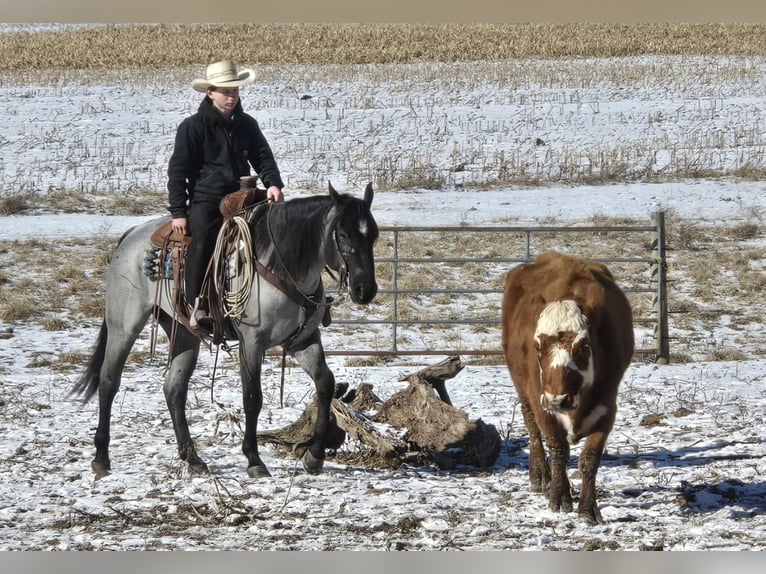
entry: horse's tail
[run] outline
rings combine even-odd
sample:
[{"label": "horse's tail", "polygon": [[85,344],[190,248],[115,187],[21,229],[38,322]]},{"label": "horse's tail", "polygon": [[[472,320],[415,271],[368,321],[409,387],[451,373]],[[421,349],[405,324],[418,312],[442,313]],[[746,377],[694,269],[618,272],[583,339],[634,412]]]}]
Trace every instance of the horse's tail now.
[{"label": "horse's tail", "polygon": [[78,379],[69,394],[84,395],[83,403],[87,402],[96,392],[100,383],[100,372],[104,361],[105,355],[108,331],[105,319],[102,323],[94,351],[85,370]]}]

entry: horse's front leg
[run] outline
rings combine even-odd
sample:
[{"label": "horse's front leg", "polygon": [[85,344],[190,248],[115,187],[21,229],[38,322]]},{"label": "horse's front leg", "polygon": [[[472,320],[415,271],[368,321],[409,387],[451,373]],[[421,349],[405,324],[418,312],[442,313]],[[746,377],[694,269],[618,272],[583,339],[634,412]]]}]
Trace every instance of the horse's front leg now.
[{"label": "horse's front leg", "polygon": [[328,440],[330,429],[330,409],[335,387],[335,379],[333,374],[326,363],[324,352],[319,331],[315,332],[304,347],[298,349],[290,350],[301,366],[310,376],[314,380],[317,397],[317,419],[311,443],[303,456],[303,467],[310,474],[319,474],[322,469],[325,457],[325,448]]},{"label": "horse's front leg", "polygon": [[257,345],[248,343],[248,339],[242,338],[240,342],[240,372],[243,394],[243,407],[245,415],[245,426],[242,450],[248,461],[248,475],[253,478],[272,476],[268,469],[259,456],[257,437],[258,418],[263,404],[263,398],[261,382],[261,373],[264,356],[264,349]]},{"label": "horse's front leg", "polygon": [[[172,346],[172,353],[167,375],[163,388],[167,406],[170,414],[177,442],[178,451],[180,458],[188,463],[190,472],[194,474],[208,474],[207,465],[199,457],[190,434],[186,413],[186,407],[189,381],[196,366],[199,352],[200,341],[183,327],[178,327]],[[159,320],[162,326],[170,336],[173,320],[163,312]]]}]

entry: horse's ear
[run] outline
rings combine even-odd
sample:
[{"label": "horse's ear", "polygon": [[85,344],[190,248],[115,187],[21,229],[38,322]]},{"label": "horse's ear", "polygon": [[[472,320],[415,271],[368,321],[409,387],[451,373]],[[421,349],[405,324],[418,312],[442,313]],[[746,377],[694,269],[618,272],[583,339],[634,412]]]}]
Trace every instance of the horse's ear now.
[{"label": "horse's ear", "polygon": [[328,181],[329,193],[334,202],[337,202],[339,198],[339,194],[338,193],[335,189],[330,181]]},{"label": "horse's ear", "polygon": [[364,202],[367,204],[368,208],[371,206],[373,198],[374,193],[373,192],[373,187],[371,182],[369,182],[366,187],[364,194]]}]

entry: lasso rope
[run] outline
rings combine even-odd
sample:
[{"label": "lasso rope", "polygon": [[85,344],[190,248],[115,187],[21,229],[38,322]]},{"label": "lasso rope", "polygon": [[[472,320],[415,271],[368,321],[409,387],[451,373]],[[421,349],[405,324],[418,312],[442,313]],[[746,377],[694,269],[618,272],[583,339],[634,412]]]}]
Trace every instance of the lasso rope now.
[{"label": "lasso rope", "polygon": [[[240,318],[250,297],[254,274],[253,269],[253,262],[252,241],[250,228],[246,220],[238,215],[224,221],[223,227],[217,238],[214,254],[214,269],[223,269],[222,273],[213,273],[215,289],[220,295],[221,306],[224,317]],[[225,284],[227,269],[237,278],[238,286],[236,290],[227,289]],[[227,257],[226,250],[226,245],[234,245],[235,249],[229,261],[234,267],[219,267],[221,261]]]}]

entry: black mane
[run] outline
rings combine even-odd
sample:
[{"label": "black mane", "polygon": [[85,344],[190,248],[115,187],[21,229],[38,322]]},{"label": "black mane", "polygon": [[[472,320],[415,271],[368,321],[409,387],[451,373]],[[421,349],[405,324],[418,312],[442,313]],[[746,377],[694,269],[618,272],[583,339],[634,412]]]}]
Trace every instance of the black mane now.
[{"label": "black mane", "polygon": [[[291,199],[279,204],[270,204],[256,214],[253,223],[253,243],[255,255],[269,270],[284,279],[289,275],[294,278],[304,277],[317,258],[321,239],[327,232],[327,216],[334,204],[331,196],[324,195]],[[347,194],[339,194],[340,201],[336,204],[337,212],[329,223],[331,229],[349,207],[357,203],[363,205],[362,201]]]}]

